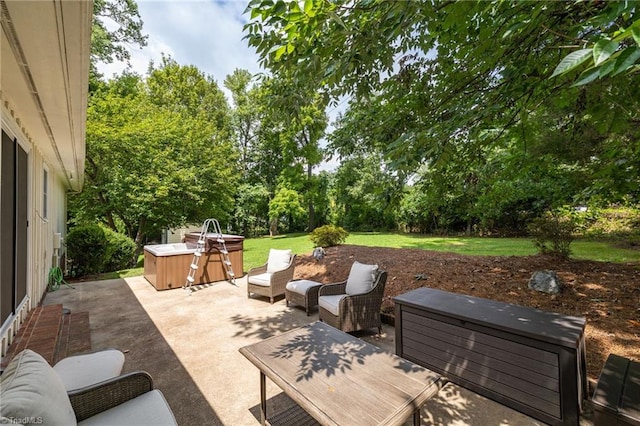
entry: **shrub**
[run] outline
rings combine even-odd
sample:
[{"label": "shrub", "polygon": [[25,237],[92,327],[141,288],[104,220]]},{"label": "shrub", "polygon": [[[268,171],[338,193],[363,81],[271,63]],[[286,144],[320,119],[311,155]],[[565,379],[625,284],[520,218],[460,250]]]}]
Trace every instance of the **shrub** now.
[{"label": "shrub", "polygon": [[70,270],[71,276],[78,277],[99,273],[104,263],[108,245],[104,230],[98,225],[80,225],[71,229],[66,238],[67,257],[70,263]]},{"label": "shrub", "polygon": [[571,253],[570,246],[575,237],[574,234],[577,228],[577,220],[574,213],[566,209],[560,209],[558,210],[545,212],[543,215],[533,220],[528,227],[530,235],[534,237],[534,243],[540,253],[547,254],[563,258],[569,257]]},{"label": "shrub", "polygon": [[609,236],[632,236],[638,232],[640,217],[640,211],[636,209],[624,207],[613,207],[597,211],[594,217],[585,229],[585,235],[590,237]]},{"label": "shrub", "polygon": [[136,243],[130,238],[109,228],[104,228],[104,231],[107,242],[107,250],[105,255],[104,264],[101,272],[107,272],[116,271],[133,267],[134,263],[134,254],[136,250]]},{"label": "shrub", "polygon": [[324,225],[314,230],[310,235],[310,240],[313,242],[315,247],[328,247],[338,245],[343,243],[349,235],[347,231],[341,227],[339,227],[332,225]]}]

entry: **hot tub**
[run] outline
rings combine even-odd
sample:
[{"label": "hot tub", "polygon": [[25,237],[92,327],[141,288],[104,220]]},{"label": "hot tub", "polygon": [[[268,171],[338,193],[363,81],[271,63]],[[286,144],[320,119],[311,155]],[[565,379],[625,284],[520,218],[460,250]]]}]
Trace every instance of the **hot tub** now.
[{"label": "hot tub", "polygon": [[[185,283],[193,260],[196,244],[189,241],[184,243],[152,245],[144,246],[144,277],[158,290],[163,290],[182,287]],[[198,263],[198,269],[194,277],[194,285],[203,284],[227,279],[226,271],[223,264],[221,254],[217,249],[218,245],[216,238],[215,246],[210,241],[206,250],[202,255]],[[231,239],[236,242],[227,244],[231,266],[237,278],[243,275],[242,239],[238,245],[237,238]]]}]

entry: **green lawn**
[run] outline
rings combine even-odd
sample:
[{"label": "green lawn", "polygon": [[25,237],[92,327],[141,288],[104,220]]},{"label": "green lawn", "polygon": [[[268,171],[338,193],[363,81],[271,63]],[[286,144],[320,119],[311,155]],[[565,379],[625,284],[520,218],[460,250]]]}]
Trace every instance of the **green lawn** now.
[{"label": "green lawn", "polygon": [[[420,235],[389,233],[351,233],[345,243],[357,245],[398,248],[411,248],[458,253],[466,255],[509,256],[518,256],[535,255],[537,251],[531,239],[525,238],[490,238],[468,237],[433,237]],[[306,234],[292,234],[286,236],[254,238],[245,240],[244,245],[244,260],[245,270],[263,264],[266,260],[269,248],[285,249],[290,248],[297,254],[309,254],[313,249],[313,245]],[[579,240],[572,243],[573,258],[609,262],[640,262],[640,250],[625,249],[617,247],[611,242],[583,240]]]},{"label": "green lawn", "polygon": [[[437,237],[391,233],[351,233],[345,243],[357,245],[398,248],[411,248],[458,253],[466,255],[511,256],[523,256],[536,254],[536,250],[531,240],[526,238],[489,238],[467,237]],[[288,234],[274,237],[249,238],[244,241],[244,271],[265,263],[270,248],[281,249],[289,249],[298,254],[310,254],[314,247],[307,234]],[[572,244],[573,258],[578,259],[623,263],[630,262],[640,262],[640,250],[626,249],[615,246],[614,242],[603,241],[577,240]],[[143,274],[143,268],[140,267],[102,275],[101,279],[116,278],[124,278]]]}]

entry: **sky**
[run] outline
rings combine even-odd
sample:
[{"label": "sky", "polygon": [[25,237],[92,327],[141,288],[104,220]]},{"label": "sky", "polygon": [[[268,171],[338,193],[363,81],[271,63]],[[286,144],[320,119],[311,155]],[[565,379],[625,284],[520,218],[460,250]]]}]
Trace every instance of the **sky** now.
[{"label": "sky", "polygon": [[[225,0],[221,1],[199,0],[138,0],[138,6],[143,25],[143,33],[148,35],[147,46],[142,49],[131,49],[131,64],[133,71],[145,76],[150,60],[159,63],[162,54],[169,55],[181,65],[195,65],[206,74],[212,76],[222,90],[225,77],[230,74],[237,68],[245,69],[254,74],[262,71],[258,64],[258,58],[253,49],[249,47],[243,37],[242,29],[249,17],[243,14],[248,1],[243,0]],[[114,63],[101,66],[100,71],[108,78],[123,71],[126,65],[121,63]]]},{"label": "sky", "polygon": [[[249,14],[243,15],[249,0],[137,0],[140,16],[143,23],[142,33],[148,35],[147,47],[131,49],[131,59],[130,64],[133,71],[141,75],[145,76],[150,60],[158,64],[163,53],[170,56],[182,65],[194,65],[204,73],[212,77],[230,101],[230,93],[223,84],[226,77],[236,69],[245,69],[254,74],[265,71],[258,65],[258,57],[253,48],[249,47],[244,37],[243,26],[248,22]],[[125,63],[100,64],[98,70],[107,78],[120,73],[127,67]],[[334,170],[339,164],[334,160],[322,164],[317,170]],[[329,108],[329,121],[333,122],[339,112],[343,111],[344,102],[339,108]]]}]

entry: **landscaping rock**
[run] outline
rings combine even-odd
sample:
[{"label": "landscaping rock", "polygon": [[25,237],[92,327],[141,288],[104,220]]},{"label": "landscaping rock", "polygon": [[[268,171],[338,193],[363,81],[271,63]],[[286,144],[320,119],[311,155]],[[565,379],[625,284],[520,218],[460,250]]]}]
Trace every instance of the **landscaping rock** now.
[{"label": "landscaping rock", "polygon": [[560,279],[557,275],[555,271],[543,270],[545,271],[535,271],[532,275],[528,283],[529,288],[537,291],[546,293],[551,294],[558,294],[562,292],[563,285]]},{"label": "landscaping rock", "polygon": [[322,260],[325,256],[325,250],[321,247],[315,247],[313,251],[312,256],[318,261]]}]

